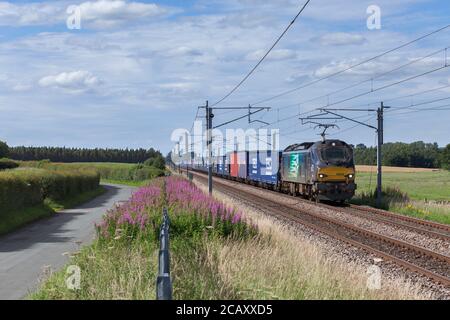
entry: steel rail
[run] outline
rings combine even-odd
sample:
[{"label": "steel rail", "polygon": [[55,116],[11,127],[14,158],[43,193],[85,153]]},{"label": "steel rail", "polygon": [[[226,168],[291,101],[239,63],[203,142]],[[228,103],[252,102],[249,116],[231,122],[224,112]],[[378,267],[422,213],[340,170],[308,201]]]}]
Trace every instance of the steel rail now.
[{"label": "steel rail", "polygon": [[[406,242],[382,235],[373,232],[341,221],[314,213],[289,205],[276,202],[271,202],[265,198],[241,189],[237,190],[231,186],[227,185],[220,181],[216,181],[226,192],[243,201],[252,204],[256,208],[264,211],[273,216],[278,217],[282,216],[286,219],[299,223],[336,239],[360,248],[373,254],[378,255],[399,265],[407,269],[425,276],[447,287],[450,287],[450,278],[446,275],[450,273],[450,257],[410,244]],[[412,256],[416,260],[421,257],[427,258],[426,260],[438,265],[437,269],[441,268],[444,262],[444,275],[431,270],[400,257],[396,256],[390,252],[386,252],[374,247],[373,243],[369,244],[353,239],[348,235],[343,235],[338,233],[335,228],[317,226],[317,223],[325,223],[325,225],[330,225],[339,226],[344,232],[350,230],[358,235],[378,241],[378,245],[385,243],[389,244],[401,254],[405,254],[405,251],[409,251],[410,259]],[[291,212],[286,212],[286,209],[303,215],[312,217],[316,223],[302,219]],[[205,179],[202,174],[196,173],[197,176]],[[276,215],[272,212],[277,211]]]}]

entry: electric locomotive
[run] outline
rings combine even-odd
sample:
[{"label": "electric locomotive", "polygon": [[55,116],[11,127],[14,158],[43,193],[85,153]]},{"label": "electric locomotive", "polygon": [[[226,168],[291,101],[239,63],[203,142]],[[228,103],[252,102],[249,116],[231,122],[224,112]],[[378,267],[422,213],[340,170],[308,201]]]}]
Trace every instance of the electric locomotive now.
[{"label": "electric locomotive", "polygon": [[291,145],[284,150],[281,157],[280,170],[280,187],[283,191],[288,192],[293,195],[301,195],[306,196],[317,201],[326,200],[337,202],[344,202],[354,196],[357,187],[355,183],[355,168],[353,158],[353,150],[348,144],[340,140],[326,140],[313,143],[309,142]]}]

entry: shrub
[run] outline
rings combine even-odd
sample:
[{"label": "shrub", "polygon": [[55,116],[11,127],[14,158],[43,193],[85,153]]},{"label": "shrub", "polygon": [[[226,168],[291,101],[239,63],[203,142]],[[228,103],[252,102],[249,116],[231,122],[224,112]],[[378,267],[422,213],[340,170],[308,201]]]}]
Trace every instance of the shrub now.
[{"label": "shrub", "polygon": [[38,169],[22,169],[0,172],[0,216],[3,212],[19,210],[24,208],[38,205],[43,203],[44,199],[61,200],[78,194],[96,189],[99,186],[100,178],[97,172],[89,170],[62,171]]},{"label": "shrub", "polygon": [[234,209],[225,205],[206,194],[185,179],[172,177],[155,180],[150,185],[139,189],[127,203],[108,212],[97,229],[101,240],[109,240],[113,238],[122,238],[128,241],[142,237],[147,239],[151,238],[157,241],[162,218],[162,208],[167,205],[170,215],[170,231],[171,239],[198,239],[207,234],[214,237],[227,238],[232,237],[243,238],[252,237],[257,234],[256,227],[243,219],[241,213]]},{"label": "shrub", "polygon": [[[402,191],[396,187],[386,187],[382,189],[382,201],[379,208],[385,209],[389,209],[391,205],[401,203],[405,203],[409,201],[409,197],[408,194]],[[371,192],[362,192],[354,198],[350,201],[357,204],[367,205],[375,207],[376,205],[377,193],[376,189]]]},{"label": "shrub", "polygon": [[7,157],[9,154],[9,148],[7,144],[5,142],[1,141],[0,142],[0,158]]},{"label": "shrub", "polygon": [[0,170],[11,169],[17,168],[19,165],[14,161],[9,159],[3,158],[4,159],[0,159]]}]

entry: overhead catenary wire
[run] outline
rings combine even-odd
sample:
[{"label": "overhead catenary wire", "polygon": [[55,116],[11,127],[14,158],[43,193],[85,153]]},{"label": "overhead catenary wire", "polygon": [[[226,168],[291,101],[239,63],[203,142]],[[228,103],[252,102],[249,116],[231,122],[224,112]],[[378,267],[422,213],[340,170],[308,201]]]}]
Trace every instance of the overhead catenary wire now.
[{"label": "overhead catenary wire", "polygon": [[[310,113],[314,111],[317,111],[324,108],[336,105],[356,99],[372,93],[386,89],[405,82],[410,81],[429,74],[439,71],[450,66],[450,65],[445,65],[440,67],[439,67],[404,79],[373,89],[364,92],[332,103],[329,103],[320,107],[307,111],[301,114],[302,115]],[[267,125],[260,126],[262,127],[260,128],[272,125],[275,123],[283,122],[288,120],[293,119],[299,115],[297,114],[290,116],[275,122],[270,123]]]},{"label": "overhead catenary wire", "polygon": [[418,106],[435,103],[438,102],[450,99],[450,97],[445,97],[443,98],[442,98],[426,101],[418,103],[412,104],[406,106],[396,107],[391,107],[391,109],[390,110],[386,110],[386,113],[390,113],[400,111],[406,109],[410,109]]},{"label": "overhead catenary wire", "polygon": [[[437,91],[448,88],[450,87],[450,84],[448,84],[443,86],[437,87],[430,89],[409,94],[406,95],[398,96],[391,98],[383,99],[384,102],[391,102],[401,100],[408,98],[410,98],[429,93]],[[379,105],[381,101],[372,101],[374,102],[367,103],[363,105],[355,106],[355,108],[361,107],[365,107],[373,105]]]},{"label": "overhead catenary wire", "polygon": [[[448,48],[445,48],[423,57],[409,62],[392,70],[375,76],[367,80],[355,84],[350,87],[344,88],[326,95],[320,96],[321,98],[332,95],[372,80],[372,90],[326,105],[326,107],[350,101],[368,94],[388,88],[438,71],[448,67],[446,59],[444,66],[416,75],[373,89],[373,80],[412,64],[425,59],[444,50],[446,52]],[[294,89],[292,90],[296,91],[306,86],[308,86],[343,73],[351,69],[374,60],[394,51],[398,50],[448,28],[450,24],[392,49],[384,52],[371,58],[367,59],[335,73],[316,80],[310,83]],[[246,81],[272,50],[292,25],[309,2],[307,1],[295,18],[266,54],[241,82],[227,95],[213,105],[216,105],[222,102],[232,94]],[[447,85],[427,90],[421,92],[399,97],[395,97],[390,99],[382,99],[385,101],[393,101],[399,99],[411,97],[443,89],[450,86],[450,85]],[[261,128],[277,123],[291,119],[298,116],[310,113],[321,108],[317,108],[302,113],[298,113],[292,116],[280,120],[277,114],[277,121],[260,127]],[[278,96],[271,97],[270,100],[265,99],[252,104],[252,106],[272,100],[280,96],[279,94]],[[426,104],[424,103],[397,108],[410,108],[419,105]],[[232,112],[231,110],[220,114],[223,115]],[[417,112],[422,110],[413,110],[409,112]],[[295,106],[299,106],[298,102],[292,105]],[[287,94],[288,90],[282,94],[283,95]],[[445,110],[438,107],[437,110]],[[278,107],[277,111],[283,108]],[[344,132],[341,129],[338,133]],[[286,134],[281,135],[286,137]],[[291,89],[289,93],[293,92]],[[432,110],[432,108],[428,108],[427,109]],[[264,116],[262,114],[261,120]],[[319,97],[314,98],[318,99]]]},{"label": "overhead catenary wire", "polygon": [[[399,113],[393,114],[392,113],[392,117],[397,117],[395,116],[409,114],[418,112],[429,111],[440,111],[449,110],[450,104],[445,104],[447,105],[443,105],[435,107],[436,106],[426,108],[416,109],[411,110]],[[450,99],[450,98],[446,98],[449,99]]]},{"label": "overhead catenary wire", "polygon": [[316,97],[293,104],[287,106],[279,107],[280,111],[281,110],[297,106],[298,105],[309,103],[323,98],[329,97],[338,93],[340,93],[352,88],[354,88],[365,83],[372,82],[372,86],[371,90],[373,90],[373,80],[380,78],[411,65],[424,60],[444,51],[449,48],[447,46],[446,48],[440,49],[424,56],[420,58],[415,59],[405,64],[403,64],[387,71],[368,78],[364,80],[357,82],[345,87]]},{"label": "overhead catenary wire", "polygon": [[372,61],[377,59],[383,56],[403,48],[437,33],[445,30],[450,27],[450,24],[445,26],[424,35],[410,41],[394,48],[372,57],[359,62],[327,76],[322,77],[305,84],[278,94],[271,97],[260,100],[253,103],[251,105],[255,106],[281,97],[292,93],[315,84],[330,78],[334,77],[352,69]]},{"label": "overhead catenary wire", "polygon": [[275,47],[281,40],[288,31],[296,21],[307,6],[311,0],[307,0],[294,18],[282,33],[277,39],[275,42],[258,62],[241,81],[228,93],[222,98],[220,99],[216,102],[211,105],[211,107],[213,107],[221,103],[227,99],[229,97],[248,79],[261,64]]}]

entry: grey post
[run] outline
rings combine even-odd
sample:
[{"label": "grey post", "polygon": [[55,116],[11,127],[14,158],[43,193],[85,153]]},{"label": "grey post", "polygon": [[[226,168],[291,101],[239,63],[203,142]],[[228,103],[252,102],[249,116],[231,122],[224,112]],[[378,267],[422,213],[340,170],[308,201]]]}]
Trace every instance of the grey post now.
[{"label": "grey post", "polygon": [[212,174],[212,119],[214,116],[209,105],[208,101],[206,101],[206,119],[207,137],[207,141],[208,163],[208,186],[209,194],[212,194],[213,187]]},{"label": "grey post", "polygon": [[157,300],[172,300],[172,284],[170,276],[170,263],[169,240],[169,236],[170,220],[168,215],[167,208],[163,208],[163,220],[160,231],[160,247],[158,260],[159,264],[158,272],[159,271],[156,283],[156,294]]},{"label": "grey post", "polygon": [[378,127],[377,131],[378,135],[377,152],[377,191],[376,206],[379,207],[381,206],[382,196],[382,146],[384,143],[384,109],[389,107],[384,106],[382,101],[379,109],[378,107],[377,113]]}]

